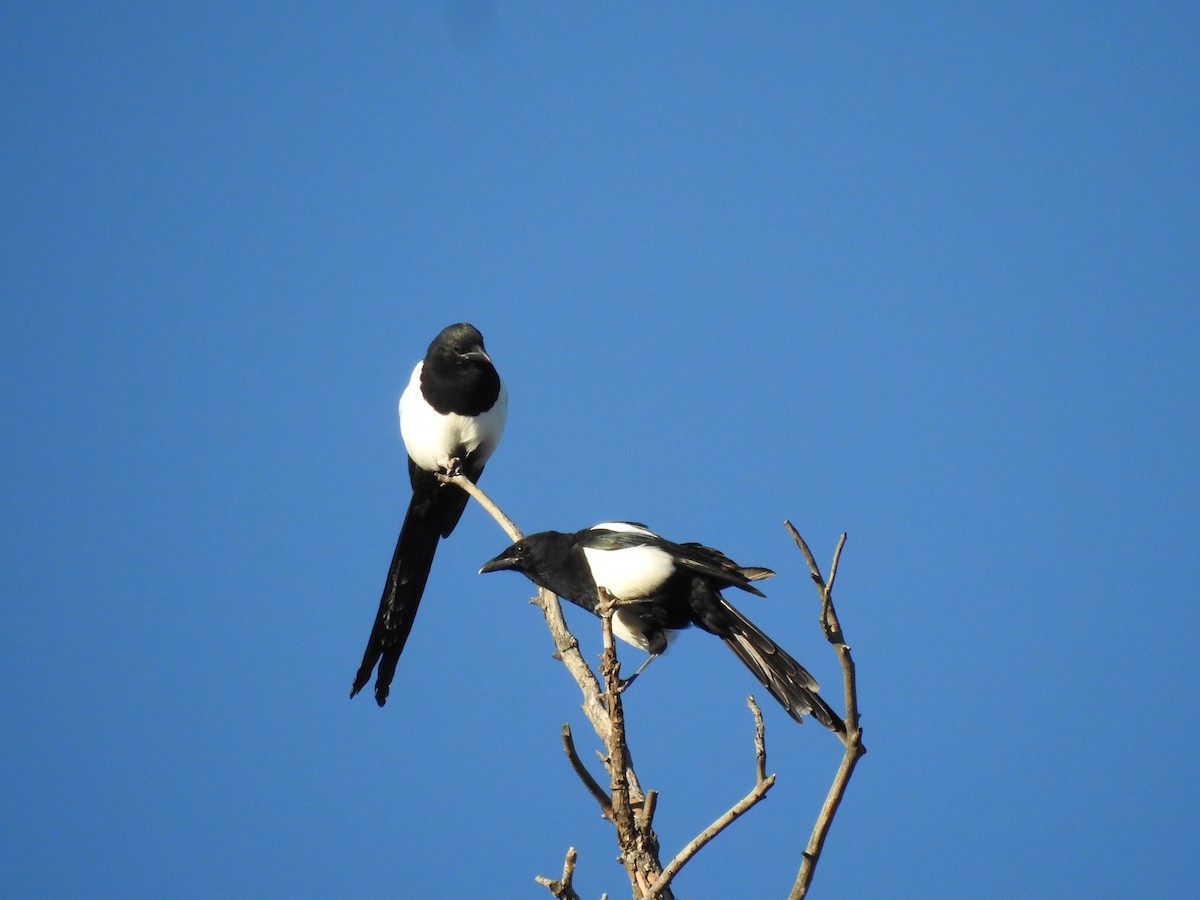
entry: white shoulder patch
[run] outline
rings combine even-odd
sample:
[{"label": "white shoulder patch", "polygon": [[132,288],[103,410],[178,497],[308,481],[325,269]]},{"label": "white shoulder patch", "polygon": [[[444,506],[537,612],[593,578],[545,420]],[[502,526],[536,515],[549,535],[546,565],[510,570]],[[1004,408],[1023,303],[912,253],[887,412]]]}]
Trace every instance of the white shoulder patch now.
[{"label": "white shoulder patch", "polygon": [[604,522],[593,526],[591,530],[607,530],[617,532],[622,532],[639,534],[651,537],[660,537],[643,526],[635,523],[627,522]]},{"label": "white shoulder patch", "polygon": [[605,550],[584,547],[583,552],[596,585],[604,588],[619,600],[639,600],[652,596],[675,571],[675,562],[669,553],[655,546],[642,546]]}]

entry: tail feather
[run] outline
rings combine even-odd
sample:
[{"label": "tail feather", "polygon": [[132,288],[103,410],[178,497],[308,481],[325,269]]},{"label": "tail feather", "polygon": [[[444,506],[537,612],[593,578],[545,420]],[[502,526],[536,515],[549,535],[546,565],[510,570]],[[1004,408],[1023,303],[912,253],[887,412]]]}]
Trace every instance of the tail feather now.
[{"label": "tail feather", "polygon": [[412,628],[442,532],[439,516],[430,515],[429,503],[419,503],[415,497],[408,510],[397,543],[383,591],[378,612],[350,693],[352,698],[366,685],[378,662],[375,689],[376,702],[381,707],[385,704],[399,659]]},{"label": "tail feather", "polygon": [[823,725],[836,733],[845,733],[845,726],[841,719],[818,694],[819,685],[810,673],[730,604],[722,599],[723,612],[728,616],[726,627],[717,632],[729,647],[789,714],[796,722],[802,722],[802,715],[810,715]]},{"label": "tail feather", "polygon": [[740,567],[739,572],[749,581],[755,581],[767,579],[775,575],[775,571],[762,567]]}]

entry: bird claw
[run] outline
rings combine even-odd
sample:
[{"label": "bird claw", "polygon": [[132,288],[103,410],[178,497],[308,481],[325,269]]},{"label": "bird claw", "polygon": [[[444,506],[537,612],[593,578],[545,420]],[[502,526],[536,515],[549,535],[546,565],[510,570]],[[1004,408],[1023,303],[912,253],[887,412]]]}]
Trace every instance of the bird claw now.
[{"label": "bird claw", "polygon": [[616,681],[616,692],[619,694],[623,694],[628,687],[631,686],[641,672],[636,672],[627,679],[625,679],[620,677],[619,672]]},{"label": "bird claw", "polygon": [[441,463],[439,470],[434,473],[438,479],[444,483],[449,482],[458,477],[463,475],[462,466],[462,460],[456,457],[447,460]]}]

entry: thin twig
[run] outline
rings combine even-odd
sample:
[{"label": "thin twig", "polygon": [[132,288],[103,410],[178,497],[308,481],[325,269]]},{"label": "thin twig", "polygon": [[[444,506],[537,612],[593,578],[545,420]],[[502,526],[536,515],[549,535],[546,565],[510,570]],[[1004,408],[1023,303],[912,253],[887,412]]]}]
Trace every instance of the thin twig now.
[{"label": "thin twig", "polygon": [[825,587],[826,594],[831,594],[836,577],[841,553],[847,539],[847,535],[844,531],[840,536],[834,552],[833,558],[831,563],[829,579]]},{"label": "thin twig", "polygon": [[536,882],[548,888],[554,897],[560,900],[581,900],[573,887],[572,882],[577,856],[575,848],[571,846],[567,852],[561,878],[556,880],[541,876],[534,877]]},{"label": "thin twig", "polygon": [[785,521],[785,526],[808,562],[811,577],[819,592],[822,606],[821,623],[827,639],[834,648],[842,669],[846,711],[845,718],[846,732],[843,738],[845,753],[815,823],[807,845],[802,855],[801,864],[788,900],[800,900],[806,896],[826,838],[857,762],[866,752],[859,719],[855,668],[849,647],[845,641],[832,599],[832,588],[841,554],[847,536],[842,532],[834,553],[828,583],[823,577],[809,547],[790,522]]},{"label": "thin twig", "polygon": [[747,703],[755,719],[755,736],[756,780],[760,782],[766,780],[766,762],[765,727],[761,711],[751,694],[747,699]]},{"label": "thin twig", "polygon": [[651,790],[647,792],[642,804],[637,820],[637,828],[642,831],[647,831],[652,827],[654,815],[656,810],[657,796],[657,791]]},{"label": "thin twig", "polygon": [[761,711],[752,697],[748,697],[747,701],[755,720],[755,748],[756,782],[752,790],[691,841],[669,862],[655,882],[648,889],[643,900],[652,900],[660,894],[688,861],[702,848],[744,813],[764,798],[775,782],[776,775],[765,775],[765,731]]},{"label": "thin twig", "polygon": [[578,756],[573,740],[569,724],[563,724],[561,732],[564,750],[573,769],[584,785],[600,805],[602,813],[607,819],[612,817],[612,804],[608,795],[594,778]]},{"label": "thin twig", "polygon": [[466,492],[474,499],[488,512],[514,543],[522,539],[523,535],[517,527],[481,489],[464,474],[460,472],[453,475],[440,473],[436,476],[444,483],[454,484]]}]

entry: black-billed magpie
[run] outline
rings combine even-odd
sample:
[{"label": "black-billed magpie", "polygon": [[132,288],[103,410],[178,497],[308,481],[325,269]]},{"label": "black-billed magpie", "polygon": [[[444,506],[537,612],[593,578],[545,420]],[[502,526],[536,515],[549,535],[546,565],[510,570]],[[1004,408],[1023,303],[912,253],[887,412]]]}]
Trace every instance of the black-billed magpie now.
[{"label": "black-billed magpie", "polygon": [[469,496],[459,487],[439,481],[436,474],[460,472],[477,482],[504,429],[508,394],[484,347],[481,333],[470,324],[458,323],[444,328],[431,343],[423,360],[418,362],[399,401],[400,430],[408,455],[408,467],[413,493],[394,552],[375,622],[349,696],[353,697],[365,686],[378,662],[375,693],[377,705],[384,706],[396,667],[414,621],[439,540],[451,534],[463,512]]},{"label": "black-billed magpie", "polygon": [[818,694],[819,685],[805,669],[722,597],[720,590],[732,586],[764,597],[751,583],[775,574],[769,569],[739,566],[717,550],[698,543],[679,544],[666,540],[639,523],[607,522],[570,534],[550,531],[529,535],[483,565],[481,573],[507,569],[522,572],[535,583],[595,614],[599,585],[621,603],[612,616],[613,634],[652,655],[651,659],[666,650],[669,632],[694,625],[721,638],[797,722],[807,713],[835,732],[845,732],[843,721]]}]

